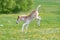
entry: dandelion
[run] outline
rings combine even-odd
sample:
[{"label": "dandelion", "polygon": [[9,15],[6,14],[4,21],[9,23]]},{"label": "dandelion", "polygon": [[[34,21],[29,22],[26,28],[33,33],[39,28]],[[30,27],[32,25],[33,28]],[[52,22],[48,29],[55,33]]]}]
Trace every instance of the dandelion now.
[{"label": "dandelion", "polygon": [[4,24],[0,24],[1,28],[3,25]]}]

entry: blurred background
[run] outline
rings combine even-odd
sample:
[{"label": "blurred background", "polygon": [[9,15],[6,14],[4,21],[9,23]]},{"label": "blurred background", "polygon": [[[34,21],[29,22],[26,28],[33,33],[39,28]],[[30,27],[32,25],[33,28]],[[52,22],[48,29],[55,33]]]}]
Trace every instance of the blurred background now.
[{"label": "blurred background", "polygon": [[[0,0],[0,40],[60,40],[60,0]],[[19,26],[18,24],[17,26],[16,22],[18,15],[29,15],[30,14],[32,10],[37,9],[35,8],[39,5],[41,5],[41,8],[39,8],[39,16],[41,16],[42,20],[41,21],[41,25],[38,27],[36,24],[36,20],[32,20],[34,21],[30,23],[28,29],[28,33],[26,34],[21,32],[21,30],[23,22],[20,22]]]},{"label": "blurred background", "polygon": [[21,11],[26,11],[30,9],[30,7],[31,9],[34,2],[33,0],[0,0],[0,13],[8,13],[13,12],[13,13]]}]

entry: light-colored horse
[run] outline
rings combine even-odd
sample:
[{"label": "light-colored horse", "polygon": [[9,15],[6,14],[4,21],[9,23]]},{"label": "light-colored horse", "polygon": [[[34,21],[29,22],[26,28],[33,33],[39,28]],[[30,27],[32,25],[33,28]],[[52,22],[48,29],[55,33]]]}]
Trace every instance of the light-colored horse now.
[{"label": "light-colored horse", "polygon": [[26,28],[26,32],[27,32],[29,23],[34,19],[37,19],[37,23],[39,27],[40,25],[40,23],[41,17],[37,15],[39,15],[38,10],[40,6],[41,8],[41,5],[38,5],[38,7],[36,9],[32,11],[30,15],[24,15],[18,16],[16,23],[17,25],[20,21],[24,21],[24,24],[22,26],[22,32],[24,32],[24,26]]}]

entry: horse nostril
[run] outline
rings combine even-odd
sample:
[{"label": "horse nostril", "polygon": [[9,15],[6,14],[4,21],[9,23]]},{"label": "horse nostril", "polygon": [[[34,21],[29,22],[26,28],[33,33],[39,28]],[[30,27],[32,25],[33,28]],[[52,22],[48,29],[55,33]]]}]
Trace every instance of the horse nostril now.
[{"label": "horse nostril", "polygon": [[17,21],[16,24],[18,24]]},{"label": "horse nostril", "polygon": [[18,22],[15,23],[18,24]]}]

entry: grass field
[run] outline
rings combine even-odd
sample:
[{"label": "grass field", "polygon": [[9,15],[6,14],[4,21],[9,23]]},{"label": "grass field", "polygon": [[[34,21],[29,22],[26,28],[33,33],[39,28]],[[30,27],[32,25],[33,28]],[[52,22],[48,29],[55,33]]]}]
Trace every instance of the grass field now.
[{"label": "grass field", "polygon": [[[22,27],[23,22],[19,22],[21,23],[18,25],[16,24],[16,20],[18,15],[24,14],[24,12],[23,12],[16,14],[0,14],[0,40],[60,40],[60,0],[46,0],[48,1],[44,0],[34,0],[35,4],[34,2],[34,7],[37,7],[40,3],[42,5],[41,8],[41,10],[39,10],[39,15],[40,15],[42,19],[41,21],[41,25],[39,28],[36,24],[36,22],[34,19],[33,23],[32,21],[28,28],[28,33],[26,34],[21,32],[21,27],[22,29],[21,25]],[[29,14],[29,12],[25,12],[28,14]]]}]

